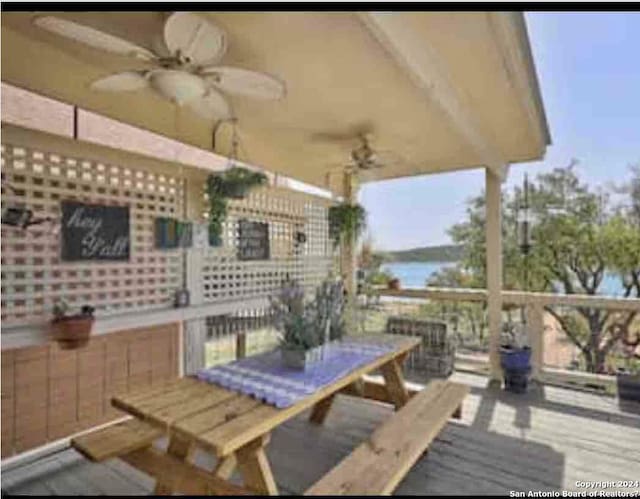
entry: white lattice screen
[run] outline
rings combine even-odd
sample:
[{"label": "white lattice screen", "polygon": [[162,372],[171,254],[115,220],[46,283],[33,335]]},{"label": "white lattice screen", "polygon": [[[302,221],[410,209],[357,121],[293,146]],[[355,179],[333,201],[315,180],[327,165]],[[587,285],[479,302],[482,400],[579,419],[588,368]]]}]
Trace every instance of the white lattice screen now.
[{"label": "white lattice screen", "polygon": [[[334,263],[333,249],[328,238],[327,211],[331,201],[281,188],[262,188],[253,191],[244,200],[230,201],[228,217],[224,225],[223,245],[219,248],[212,248],[205,252],[193,263],[201,270],[195,274],[200,282],[203,302],[214,302],[219,300],[262,297],[267,296],[280,286],[284,278],[296,279],[309,289],[315,288],[327,275]],[[268,261],[241,261],[236,259],[239,219],[269,223],[269,234],[271,257]],[[295,244],[296,232],[303,232],[307,238],[305,243]]]},{"label": "white lattice screen", "polygon": [[[172,307],[174,290],[188,284],[194,304],[238,300],[240,312],[243,299],[266,297],[287,277],[299,280],[311,290],[327,275],[334,263],[334,252],[328,237],[327,211],[331,200],[287,189],[269,187],[255,190],[244,200],[231,202],[222,247],[188,251],[187,268],[183,266],[183,253],[179,250],[155,250],[154,245],[154,219],[159,216],[182,218],[188,212],[193,218],[204,213],[204,172],[190,168],[179,168],[149,161],[127,161],[127,154],[118,154],[102,161],[99,147],[68,141],[63,154],[48,149],[46,141],[30,140],[31,135],[22,133],[14,144],[11,134],[3,134],[2,155],[2,177],[15,191],[3,188],[2,203],[28,207],[39,217],[53,217],[56,222],[21,230],[2,225],[2,325],[7,326],[34,323],[49,319],[54,302],[62,297],[75,309],[86,303],[96,306],[99,316]],[[60,201],[66,199],[110,205],[130,205],[131,262],[77,263],[61,263],[59,233]],[[269,223],[271,259],[262,261],[240,261],[236,258],[238,222],[240,218]],[[294,242],[297,231],[306,233],[306,243],[298,245]]]},{"label": "white lattice screen", "polygon": [[[22,230],[2,225],[2,325],[11,325],[35,322],[50,316],[53,303],[62,297],[74,309],[86,303],[94,305],[102,315],[127,311],[166,307],[171,304],[174,291],[182,284],[182,257],[178,251],[158,251],[154,249],[153,223],[156,216],[181,216],[183,212],[183,183],[180,177],[129,166],[58,154],[3,142],[2,147],[2,177],[13,189],[3,189],[2,208],[8,204],[28,207],[39,217],[52,217],[54,221]],[[80,263],[61,262],[59,233],[60,201],[66,199],[110,205],[130,205],[131,257],[130,262]]]}]

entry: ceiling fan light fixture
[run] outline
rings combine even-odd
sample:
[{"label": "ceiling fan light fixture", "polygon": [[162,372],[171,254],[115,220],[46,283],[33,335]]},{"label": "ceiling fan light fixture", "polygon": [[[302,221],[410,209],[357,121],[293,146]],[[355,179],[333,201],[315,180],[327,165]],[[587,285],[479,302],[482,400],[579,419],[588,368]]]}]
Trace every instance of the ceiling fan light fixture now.
[{"label": "ceiling fan light fixture", "polygon": [[151,85],[164,96],[180,106],[190,101],[203,97],[206,91],[206,86],[203,80],[197,76],[183,71],[173,70],[162,70],[151,73],[150,78]]}]

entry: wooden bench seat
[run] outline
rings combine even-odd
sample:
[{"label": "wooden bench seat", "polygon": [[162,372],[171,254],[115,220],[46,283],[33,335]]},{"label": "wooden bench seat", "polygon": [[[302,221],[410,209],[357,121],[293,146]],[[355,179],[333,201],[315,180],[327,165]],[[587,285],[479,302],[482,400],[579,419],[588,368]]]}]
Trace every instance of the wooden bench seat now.
[{"label": "wooden bench seat", "polygon": [[99,462],[150,446],[154,441],[163,435],[163,431],[139,420],[132,419],[73,438],[70,443],[76,450],[92,461]]},{"label": "wooden bench seat", "polygon": [[153,442],[164,434],[162,430],[140,420],[132,419],[73,438],[71,444],[79,452],[90,460],[96,462],[116,457],[157,479],[160,477],[171,484],[171,488],[190,495],[252,495],[252,491],[244,487],[237,486],[218,476],[198,467],[152,447]]},{"label": "wooden bench seat", "polygon": [[304,495],[389,495],[409,471],[444,427],[451,416],[458,416],[464,398],[469,390],[466,385],[440,380],[434,380],[426,388],[413,396],[406,405],[395,413],[376,430],[368,440],[359,446],[328,473],[306,491]]}]

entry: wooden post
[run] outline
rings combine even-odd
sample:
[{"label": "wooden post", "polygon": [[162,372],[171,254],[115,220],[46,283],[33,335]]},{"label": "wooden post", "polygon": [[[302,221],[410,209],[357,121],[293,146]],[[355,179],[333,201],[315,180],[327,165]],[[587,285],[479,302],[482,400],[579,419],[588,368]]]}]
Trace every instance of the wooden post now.
[{"label": "wooden post", "polygon": [[246,355],[246,332],[238,332],[236,335],[236,359],[243,359]]},{"label": "wooden post", "polygon": [[486,191],[486,228],[486,270],[487,292],[488,318],[490,338],[489,346],[490,350],[489,358],[490,362],[490,379],[500,381],[502,376],[499,351],[502,322],[502,241],[501,218],[501,178],[487,167],[485,171]]},{"label": "wooden post", "polygon": [[[343,240],[341,246],[341,273],[345,280],[345,288],[350,302],[355,297],[357,289],[356,278],[356,241],[354,237],[349,240]],[[343,190],[344,202],[353,203],[357,202],[357,186],[356,179],[353,173],[345,171],[343,179]]]},{"label": "wooden post", "polygon": [[532,379],[539,382],[541,379],[542,370],[544,365],[544,309],[541,303],[534,302],[526,304],[525,311],[528,329],[527,333],[532,350],[532,371],[531,375]]},{"label": "wooden post", "polygon": [[207,339],[206,332],[205,319],[202,318],[189,320],[184,322],[184,374],[189,375],[194,373],[205,366],[205,344]]}]

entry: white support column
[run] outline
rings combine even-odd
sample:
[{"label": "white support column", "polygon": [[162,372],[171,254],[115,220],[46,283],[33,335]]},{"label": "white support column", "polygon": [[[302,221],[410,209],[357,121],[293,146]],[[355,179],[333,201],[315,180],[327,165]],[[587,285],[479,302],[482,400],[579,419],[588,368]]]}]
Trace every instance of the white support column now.
[{"label": "white support column", "polygon": [[493,171],[487,167],[485,171],[486,191],[486,270],[488,317],[490,340],[489,346],[490,374],[491,380],[502,380],[499,351],[502,322],[502,241],[501,218],[501,186],[502,178]]},{"label": "white support column", "polygon": [[[341,246],[341,273],[345,280],[345,287],[349,299],[354,297],[357,289],[356,276],[356,270],[357,264],[356,260],[357,254],[355,237],[348,240],[343,240]],[[350,203],[357,203],[357,192],[358,188],[355,175],[345,172],[343,179],[343,193],[344,201]]]}]

